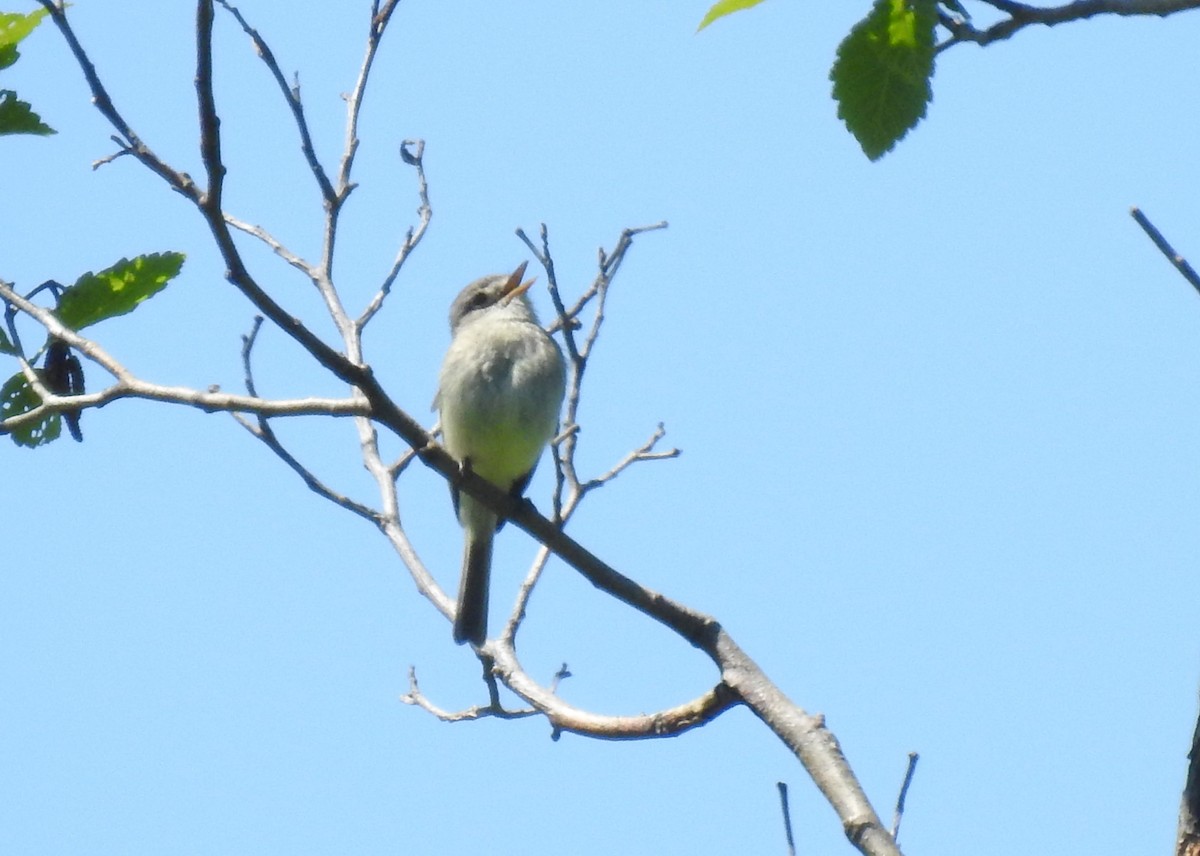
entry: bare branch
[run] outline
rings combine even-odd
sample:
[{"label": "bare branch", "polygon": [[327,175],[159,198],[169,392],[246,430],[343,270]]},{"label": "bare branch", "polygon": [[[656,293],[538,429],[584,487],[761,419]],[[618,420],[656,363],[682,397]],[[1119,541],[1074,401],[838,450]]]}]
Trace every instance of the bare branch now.
[{"label": "bare branch", "polygon": [[46,9],[51,19],[64,38],[82,71],[92,93],[92,101],[97,109],[110,123],[121,137],[117,142],[153,172],[165,180],[172,189],[194,201],[199,201],[200,192],[190,177],[169,167],[145,144],[115,107],[108,92],[101,82],[93,64],[77,38],[66,17],[65,6],[49,0],[38,0],[39,4]]},{"label": "bare branch", "polygon": [[299,476],[308,488],[323,498],[377,525],[380,515],[376,510],[345,495],[332,489],[301,463],[283,445],[266,419],[260,414],[256,425],[237,413],[233,413],[234,417],[242,427],[259,440]]},{"label": "bare branch", "polygon": [[1200,293],[1200,277],[1183,256],[1176,252],[1172,246],[1139,208],[1132,207],[1130,214],[1151,239],[1160,251],[1189,283]]},{"label": "bare branch", "polygon": [[212,0],[198,0],[196,17],[197,57],[195,81],[200,127],[200,152],[207,176],[207,188],[197,202],[213,225],[219,220],[224,226],[222,205],[223,185],[226,170],[222,160],[220,130],[220,120],[216,110],[213,86],[212,45],[213,9]]},{"label": "bare branch", "polygon": [[[569,359],[573,364],[581,361],[580,353],[575,341],[573,324],[568,322],[574,319],[567,311],[559,291],[554,264],[548,241],[548,228],[543,222],[540,226],[540,249],[534,245],[522,228],[518,228],[515,233],[526,245],[535,256],[546,272],[549,292],[558,317],[558,328],[562,333]],[[550,325],[549,331],[554,332],[556,325]]]},{"label": "bare branch", "polygon": [[678,457],[681,453],[677,447],[662,451],[655,451],[655,447],[659,441],[665,437],[665,428],[660,422],[655,431],[644,444],[627,455],[607,472],[580,485],[581,492],[586,493],[607,483],[633,464],[644,461],[672,459]]},{"label": "bare branch", "polygon": [[[399,0],[387,0],[383,4],[373,3],[365,55],[354,87],[347,99],[348,106],[345,144],[336,184],[336,194],[334,207],[340,207],[345,201],[354,186],[350,181],[350,175],[359,143],[357,132],[359,115],[366,86],[378,47]],[[328,249],[331,256],[332,244]]]},{"label": "bare branch", "polygon": [[551,555],[551,551],[543,545],[538,551],[530,568],[520,586],[508,621],[501,635],[501,639],[508,644],[515,644],[516,634],[527,613],[528,603],[533,591],[540,579]]},{"label": "bare branch", "polygon": [[417,175],[419,204],[418,211],[419,221],[416,227],[410,227],[392,265],[381,286],[355,324],[355,329],[359,334],[382,306],[403,266],[409,256],[423,238],[431,220],[432,214],[423,162],[424,140],[403,140],[400,149],[401,159],[407,164],[413,166]]},{"label": "bare branch", "polygon": [[263,61],[275,80],[291,112],[301,139],[301,149],[310,170],[319,187],[326,205],[334,204],[336,196],[329,178],[316,155],[307,121],[303,108],[298,80],[293,86],[289,85],[270,47],[257,31],[245,19],[239,9],[224,0],[216,0],[234,17],[253,43],[257,54]]},{"label": "bare branch", "polygon": [[568,704],[550,689],[539,685],[529,677],[520,665],[513,647],[494,640],[483,647],[485,653],[495,659],[494,672],[506,686],[543,714],[550,721],[556,732],[569,732],[600,739],[619,740],[650,739],[679,734],[710,722],[726,710],[741,703],[736,693],[723,683],[717,684],[712,690],[693,700],[655,713],[625,716],[608,716],[585,711]]},{"label": "bare branch", "polygon": [[242,337],[243,344],[241,352],[244,376],[244,384],[249,395],[257,397],[257,391],[253,373],[251,356],[264,320],[263,316],[257,314],[252,321],[251,330]]},{"label": "bare branch", "polygon": [[[237,413],[233,413],[234,418],[253,436],[260,440],[301,478],[309,489],[325,499],[377,525],[379,521],[379,514],[373,509],[329,487],[284,447],[266,417],[259,413],[256,424]],[[250,332],[243,336],[242,357],[245,381],[248,394],[254,397],[258,395],[252,372],[251,355],[263,322],[263,316],[256,316]]]},{"label": "bare branch", "polygon": [[213,389],[206,391],[185,387],[174,387],[150,383],[138,378],[97,343],[64,326],[50,311],[31,302],[17,293],[9,284],[0,280],[0,299],[34,319],[53,336],[61,340],[110,373],[116,380],[116,384],[98,392],[73,396],[58,396],[38,386],[33,387],[43,402],[38,408],[0,422],[0,433],[9,433],[22,425],[41,419],[47,414],[74,408],[98,408],[121,398],[137,398],[191,406],[209,412],[234,412],[278,416],[322,415],[333,416],[360,416],[370,412],[367,403],[361,400],[312,398],[273,401],[252,396],[233,395]]},{"label": "bare branch", "polygon": [[457,722],[477,720],[482,718],[519,719],[540,716],[541,712],[533,708],[524,708],[513,710],[506,709],[497,704],[475,706],[462,711],[451,712],[435,705],[421,692],[414,667],[409,668],[409,691],[400,697],[401,702],[410,705],[419,706],[443,722]]},{"label": "bare branch", "polygon": [[919,757],[917,752],[909,752],[906,771],[901,788],[898,795],[891,830],[892,837],[898,844],[898,835],[905,808],[906,797],[912,782]]},{"label": "bare branch", "polygon": [[777,786],[779,794],[787,844],[787,851],[790,856],[795,856],[796,851],[790,812],[788,796],[788,786],[784,781],[778,781]]},{"label": "bare branch", "polygon": [[1200,0],[1077,0],[1053,7],[1039,7],[1011,0],[979,0],[1009,16],[983,29],[978,29],[969,22],[945,15],[940,16],[940,22],[952,34],[950,39],[937,46],[939,52],[955,44],[970,42],[983,46],[1011,37],[1024,28],[1033,25],[1053,26],[1064,23],[1079,21],[1106,14],[1121,16],[1153,16],[1164,17],[1183,11],[1200,8]]},{"label": "bare branch", "polygon": [[126,146],[122,140],[116,136],[111,136],[111,140],[119,146],[116,152],[93,161],[91,166],[93,171],[114,161],[122,156],[133,154],[132,150]]},{"label": "bare branch", "polygon": [[48,414],[71,410],[98,408],[120,399],[135,398],[189,406],[208,412],[247,413],[268,416],[362,416],[368,409],[365,402],[352,399],[309,398],[273,400],[223,393],[215,390],[203,391],[187,387],[177,387],[154,384],[128,376],[100,392],[71,396],[57,396],[44,388],[33,387],[43,401],[40,406],[22,414],[0,421],[0,434],[6,434],[28,423],[36,421]]},{"label": "bare branch", "polygon": [[[418,456],[418,450],[410,447],[403,452],[388,468],[390,474],[393,480],[397,480],[400,476]],[[431,431],[431,435],[436,435],[437,431]]]},{"label": "bare branch", "polygon": [[90,60],[66,18],[64,8],[50,0],[37,0],[44,7],[68,44],[88,83],[94,104],[121,136],[117,144],[126,146],[131,154],[167,183],[170,188],[192,200],[204,216],[227,268],[226,276],[263,314],[306,349],[321,365],[352,385],[365,371],[331,348],[297,319],[290,315],[261,288],[249,273],[236,248],[220,207],[220,191],[225,169],[220,159],[219,125],[212,93],[211,37],[212,0],[199,0],[197,10],[197,93],[201,119],[201,150],[209,180],[208,192],[202,192],[189,175],[169,167],[140,139],[116,108]]},{"label": "bare branch", "polygon": [[261,226],[248,223],[226,213],[224,217],[225,222],[237,229],[258,239],[268,247],[277,255],[290,265],[313,279],[316,275],[315,268],[308,262],[293,252]]}]

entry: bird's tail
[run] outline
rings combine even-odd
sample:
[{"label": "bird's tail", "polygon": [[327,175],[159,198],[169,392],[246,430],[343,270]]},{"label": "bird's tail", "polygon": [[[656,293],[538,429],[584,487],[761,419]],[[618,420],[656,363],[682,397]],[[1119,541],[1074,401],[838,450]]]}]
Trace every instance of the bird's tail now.
[{"label": "bird's tail", "polygon": [[488,603],[493,534],[492,528],[488,527],[481,532],[466,531],[463,565],[453,632],[455,642],[461,644],[468,641],[477,646],[484,644],[487,634]]}]

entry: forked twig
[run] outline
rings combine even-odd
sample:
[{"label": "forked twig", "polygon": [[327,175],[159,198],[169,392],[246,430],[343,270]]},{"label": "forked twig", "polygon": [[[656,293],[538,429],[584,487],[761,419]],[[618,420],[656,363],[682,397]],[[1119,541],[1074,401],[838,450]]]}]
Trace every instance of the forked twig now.
[{"label": "forked twig", "polygon": [[271,73],[291,113],[301,139],[301,149],[311,172],[319,187],[326,204],[333,204],[336,198],[333,187],[324,169],[316,155],[301,97],[298,75],[290,87],[271,49],[255,28],[250,25],[237,7],[225,0],[216,1],[231,14],[253,42],[256,52]]},{"label": "forked twig", "polygon": [[[259,413],[254,423],[238,413],[232,413],[234,419],[253,436],[259,440],[297,474],[309,489],[323,498],[377,525],[380,521],[380,514],[376,510],[333,489],[326,484],[301,462],[282,444],[266,416]],[[245,384],[248,394],[257,398],[258,394],[253,375],[251,355],[264,320],[262,316],[255,316],[250,332],[243,335],[242,358]]]}]

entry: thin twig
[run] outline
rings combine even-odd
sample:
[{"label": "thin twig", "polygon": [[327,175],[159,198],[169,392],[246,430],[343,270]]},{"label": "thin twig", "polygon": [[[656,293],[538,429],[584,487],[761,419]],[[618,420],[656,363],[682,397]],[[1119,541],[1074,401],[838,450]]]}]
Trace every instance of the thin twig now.
[{"label": "thin twig", "polygon": [[[418,457],[418,450],[414,448],[410,447],[403,451],[393,463],[388,466],[388,470],[393,481],[399,478],[402,474]],[[436,435],[436,431],[431,430],[431,436]]]},{"label": "thin twig", "polygon": [[898,843],[898,835],[905,808],[906,797],[912,782],[919,757],[917,752],[909,752],[906,773],[897,799],[891,831],[892,838]]},{"label": "thin twig", "polygon": [[554,674],[548,688],[551,693],[557,694],[558,688],[562,681],[573,676],[566,662],[563,662],[561,666]]},{"label": "thin twig", "polygon": [[782,815],[784,824],[788,856],[795,856],[796,851],[790,812],[790,807],[788,797],[788,785],[784,782],[780,780],[777,784],[781,806]]},{"label": "thin twig", "polygon": [[291,266],[299,270],[307,276],[311,278],[315,276],[315,270],[312,265],[289,249],[263,227],[258,225],[248,223],[226,213],[224,217],[225,222],[237,229],[258,239]]},{"label": "thin twig", "polygon": [[352,499],[328,486],[284,447],[265,417],[260,413],[256,424],[251,422],[240,414],[235,412],[232,417],[253,436],[260,441],[297,474],[310,490],[332,503],[365,519],[378,526],[380,516],[379,512],[369,506]]},{"label": "thin twig", "polygon": [[365,54],[355,86],[347,99],[348,107],[344,150],[337,177],[335,207],[341,207],[354,187],[350,177],[359,142],[357,131],[362,101],[370,73],[381,39],[400,0],[387,0],[382,5],[376,0],[373,4]]},{"label": "thin twig", "polygon": [[238,8],[224,0],[217,0],[236,20],[253,42],[256,52],[268,69],[280,90],[291,112],[301,140],[301,149],[310,170],[319,187],[326,204],[334,204],[335,194],[331,183],[315,152],[314,146],[303,107],[298,80],[290,86],[271,49],[255,28],[251,27]]},{"label": "thin twig", "polygon": [[[352,499],[328,486],[303,464],[282,444],[266,416],[258,413],[256,423],[252,423],[240,414],[234,413],[233,418],[253,436],[259,440],[297,474],[310,490],[327,500],[378,525],[380,516],[373,508]],[[264,320],[262,316],[255,316],[250,333],[243,335],[242,357],[245,385],[249,395],[257,398],[258,394],[253,375],[251,356]]]},{"label": "thin twig", "polygon": [[272,75],[290,111],[300,135],[302,152],[321,192],[326,213],[326,239],[322,262],[319,268],[303,261],[259,227],[250,227],[226,215],[227,222],[267,243],[277,254],[306,274],[318,290],[337,328],[344,333],[348,326],[342,304],[332,281],[332,256],[333,240],[336,233],[337,212],[343,200],[332,185],[325,170],[317,157],[303,108],[298,78],[289,85],[270,47],[257,31],[251,27],[238,9],[225,0],[216,0],[232,14],[255,45],[256,51]]},{"label": "thin twig", "polygon": [[436,705],[421,692],[414,667],[409,668],[409,691],[400,696],[400,701],[405,704],[421,707],[441,721],[446,722],[454,722],[471,721],[486,718],[494,718],[512,720],[540,716],[541,712],[534,708],[525,708],[510,710],[498,704],[481,705],[458,711],[448,711]]},{"label": "thin twig", "polygon": [[126,146],[124,142],[118,137],[112,136],[110,139],[119,146],[117,151],[93,161],[91,167],[93,171],[114,161],[120,157],[133,154],[132,150]]},{"label": "thin twig", "polygon": [[551,553],[546,547],[540,546],[534,559],[520,586],[508,621],[500,638],[512,643],[515,639],[516,634],[527,613],[528,602],[548,563]]},{"label": "thin twig", "polygon": [[121,137],[117,142],[146,167],[165,180],[172,189],[194,201],[199,201],[200,191],[188,175],[171,168],[156,155],[137,134],[114,105],[108,92],[100,80],[95,67],[74,32],[65,14],[65,5],[49,0],[38,0],[39,4],[45,9],[67,43],[89,86],[94,106],[109,122]]},{"label": "thin twig", "polygon": [[[574,363],[580,361],[580,354],[575,341],[573,324],[569,323],[573,318],[569,315],[560,294],[552,255],[550,251],[547,225],[543,222],[540,226],[540,237],[541,247],[536,247],[523,229],[518,228],[515,233],[526,245],[535,256],[547,274],[548,290],[555,308],[558,320],[557,328],[561,330],[569,359]],[[550,325],[549,330],[554,333],[556,325]]]},{"label": "thin twig", "polygon": [[580,485],[580,492],[585,493],[602,486],[613,479],[627,468],[636,463],[646,461],[671,459],[678,457],[681,453],[677,447],[662,451],[655,451],[655,447],[659,441],[665,437],[665,429],[663,423],[659,423],[650,438],[641,446],[629,453],[607,472]]},{"label": "thin twig", "polygon": [[1179,254],[1154,225],[1138,207],[1132,207],[1130,214],[1146,233],[1160,251],[1189,283],[1200,293],[1200,277],[1183,256]]},{"label": "thin twig", "polygon": [[405,237],[389,271],[379,289],[355,323],[355,328],[359,333],[381,308],[404,264],[423,238],[433,215],[428,194],[428,187],[423,164],[424,140],[404,140],[401,144],[400,151],[403,162],[414,167],[417,179],[419,204],[418,211],[418,224],[407,229]]},{"label": "thin twig", "polygon": [[951,37],[937,46],[938,53],[960,43],[973,43],[982,46],[1010,38],[1024,28],[1033,25],[1051,26],[1083,20],[1100,15],[1167,17],[1178,12],[1200,8],[1200,0],[1078,0],[1054,7],[1038,7],[1011,0],[980,0],[1009,16],[980,30],[968,21],[944,15],[940,16],[940,23],[951,33]]}]

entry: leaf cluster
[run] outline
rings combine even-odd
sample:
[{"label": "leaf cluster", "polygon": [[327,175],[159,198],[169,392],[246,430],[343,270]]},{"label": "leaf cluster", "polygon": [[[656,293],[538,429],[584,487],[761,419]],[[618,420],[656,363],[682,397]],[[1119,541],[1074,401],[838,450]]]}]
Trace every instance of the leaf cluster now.
[{"label": "leaf cluster", "polygon": [[[42,121],[39,115],[34,112],[30,104],[20,99],[15,91],[0,87],[0,135],[17,134],[47,135],[57,133]],[[20,56],[17,45],[33,32],[47,14],[47,10],[40,9],[28,14],[14,13],[0,13],[0,70],[11,67]]]},{"label": "leaf cluster", "polygon": [[[58,296],[54,314],[63,325],[77,331],[107,319],[130,313],[148,299],[161,291],[180,271],[185,257],[179,252],[164,252],[123,259],[105,270],[82,274],[75,283],[65,288],[51,282],[39,287],[30,296],[45,289]],[[45,356],[44,367],[33,370],[39,384],[55,395],[75,395],[84,393],[82,367],[61,342],[49,336],[39,352]],[[66,418],[72,434],[80,440],[76,411],[47,411],[42,417],[14,427],[10,436],[18,446],[36,447],[60,438],[62,418]],[[44,400],[23,369],[10,377],[0,388],[0,420],[18,416],[40,407]],[[20,351],[14,343],[19,342],[11,313],[8,314],[10,337],[0,330],[0,352],[16,354]]]}]

